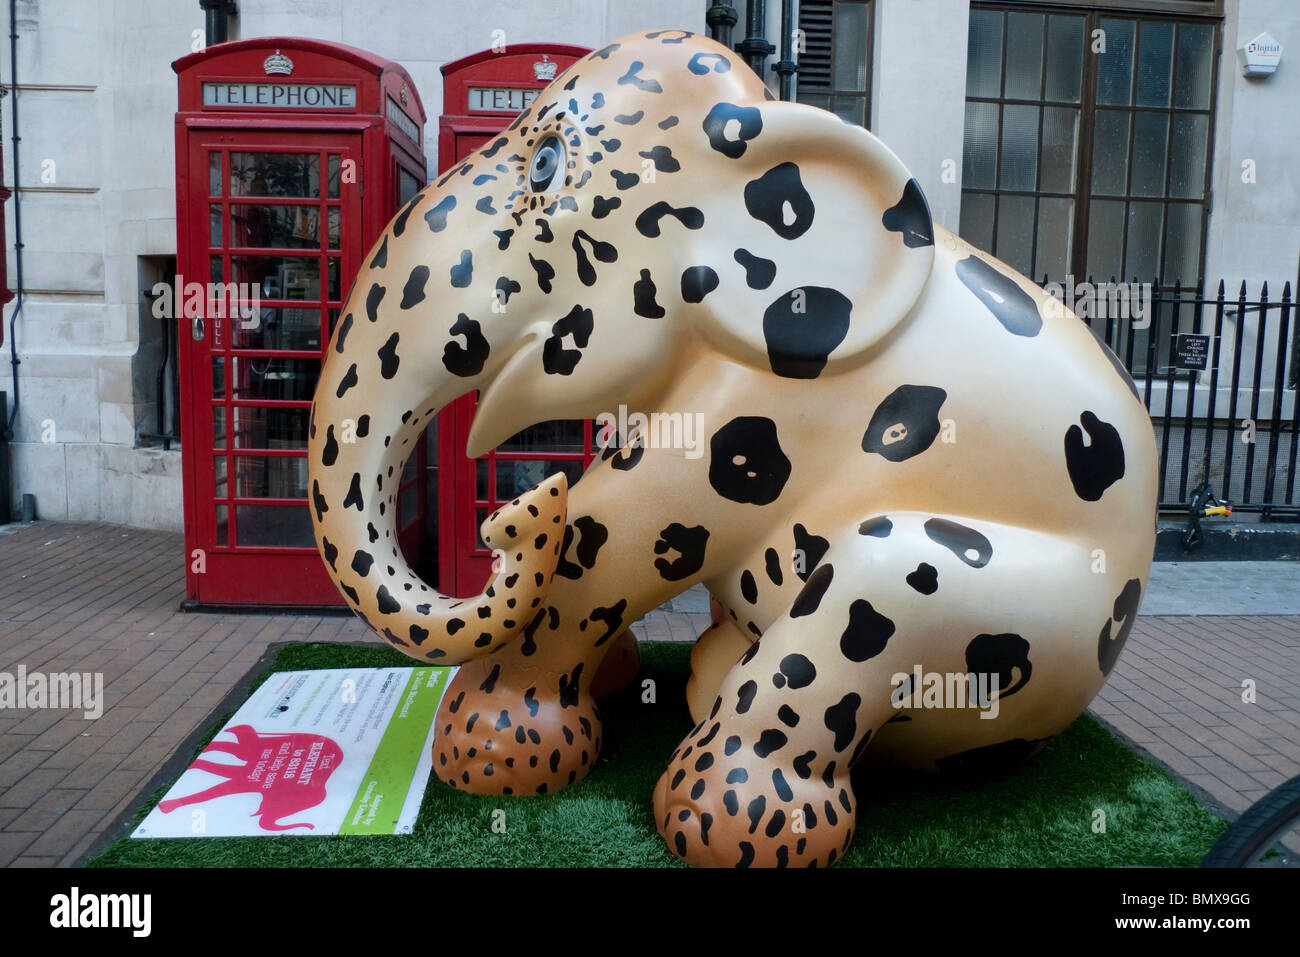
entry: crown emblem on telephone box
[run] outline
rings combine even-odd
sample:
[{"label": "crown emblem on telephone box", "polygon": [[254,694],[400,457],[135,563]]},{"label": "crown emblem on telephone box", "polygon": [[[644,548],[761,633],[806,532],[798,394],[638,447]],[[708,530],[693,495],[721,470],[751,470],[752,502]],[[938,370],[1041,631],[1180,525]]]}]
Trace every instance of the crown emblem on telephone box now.
[{"label": "crown emblem on telephone box", "polygon": [[554,79],[557,73],[558,64],[549,60],[549,56],[544,53],[542,61],[538,61],[533,64],[536,79],[540,81],[550,81]]},{"label": "crown emblem on telephone box", "polygon": [[274,54],[268,57],[263,64],[266,75],[280,74],[281,75],[289,75],[293,72],[294,65],[293,61],[288,57],[284,55],[277,49]]}]

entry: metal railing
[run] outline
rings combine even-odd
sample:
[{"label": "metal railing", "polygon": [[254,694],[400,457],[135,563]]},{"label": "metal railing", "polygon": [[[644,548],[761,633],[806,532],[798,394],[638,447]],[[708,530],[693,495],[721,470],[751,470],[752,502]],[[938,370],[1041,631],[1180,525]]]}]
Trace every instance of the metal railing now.
[{"label": "metal railing", "polygon": [[[1084,320],[1113,350],[1133,376],[1153,423],[1160,452],[1159,499],[1161,511],[1185,511],[1193,488],[1207,480],[1217,497],[1231,501],[1234,511],[1259,513],[1262,520],[1300,518],[1296,492],[1300,403],[1296,403],[1300,363],[1291,284],[1286,283],[1280,300],[1271,301],[1267,282],[1252,299],[1243,280],[1235,298],[1229,298],[1222,280],[1211,298],[1198,289],[1163,287],[1155,280],[1145,288],[1150,296],[1137,310],[1113,309],[1114,299]],[[1123,286],[1135,292],[1143,287],[1134,282]]]}]

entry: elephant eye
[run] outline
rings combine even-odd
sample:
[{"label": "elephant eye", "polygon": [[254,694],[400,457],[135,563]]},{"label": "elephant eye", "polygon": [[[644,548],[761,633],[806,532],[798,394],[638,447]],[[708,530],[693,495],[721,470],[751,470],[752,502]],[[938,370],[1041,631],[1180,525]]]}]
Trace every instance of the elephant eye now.
[{"label": "elephant eye", "polygon": [[563,144],[558,136],[549,135],[540,143],[535,152],[529,170],[529,186],[532,191],[542,193],[559,189],[563,184],[566,168],[566,156]]}]

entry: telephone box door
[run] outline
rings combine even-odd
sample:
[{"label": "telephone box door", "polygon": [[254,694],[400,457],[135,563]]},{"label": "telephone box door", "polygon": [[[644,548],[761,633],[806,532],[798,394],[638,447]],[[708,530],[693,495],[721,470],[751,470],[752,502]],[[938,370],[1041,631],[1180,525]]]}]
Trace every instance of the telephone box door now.
[{"label": "telephone box door", "polygon": [[186,443],[189,447],[187,485],[194,500],[187,511],[198,547],[186,557],[202,604],[257,603],[272,580],[281,605],[334,605],[339,599],[316,551],[309,513],[306,450],[310,404],[323,359],[349,281],[362,254],[360,190],[347,179],[362,167],[362,135],[195,130],[190,133],[189,170],[191,194],[207,186],[206,216],[192,202],[179,270],[186,282],[212,283],[204,302],[177,304],[182,333]]}]

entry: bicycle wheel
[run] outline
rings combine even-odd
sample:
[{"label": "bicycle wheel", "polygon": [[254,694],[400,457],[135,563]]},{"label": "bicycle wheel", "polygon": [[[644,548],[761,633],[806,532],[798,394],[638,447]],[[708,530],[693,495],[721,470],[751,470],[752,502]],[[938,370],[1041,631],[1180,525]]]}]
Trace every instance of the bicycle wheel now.
[{"label": "bicycle wheel", "polygon": [[1300,775],[1286,782],[1266,795],[1245,811],[1220,838],[1201,862],[1201,867],[1254,867],[1289,832],[1300,827]]}]

